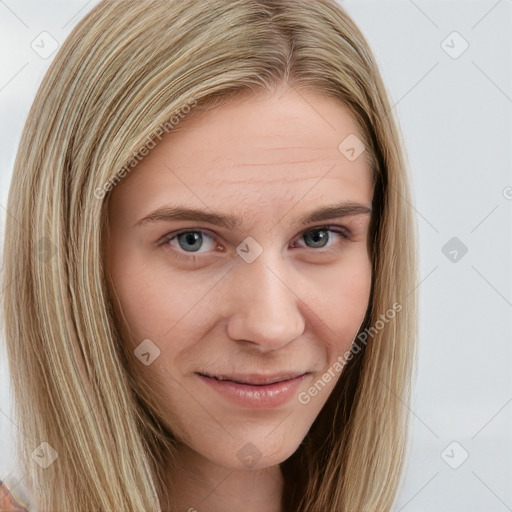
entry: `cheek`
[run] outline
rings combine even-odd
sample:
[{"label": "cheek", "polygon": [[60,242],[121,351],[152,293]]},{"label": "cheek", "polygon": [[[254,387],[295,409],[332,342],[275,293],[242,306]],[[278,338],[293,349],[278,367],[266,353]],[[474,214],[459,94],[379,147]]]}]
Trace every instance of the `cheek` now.
[{"label": "cheek", "polygon": [[321,341],[324,357],[324,366],[318,372],[308,388],[302,391],[298,397],[300,403],[309,406],[309,413],[316,417],[332,392],[342,373],[355,338],[364,319],[368,307],[371,289],[372,276],[371,263],[363,254],[349,262],[347,258],[335,269],[331,268],[327,276],[317,280],[315,285],[316,295],[311,301],[315,312],[321,320],[317,322],[315,329],[317,339]]},{"label": "cheek", "polygon": [[314,285],[322,304],[322,309],[333,326],[350,325],[358,320],[362,321],[367,308],[371,289],[372,273],[370,260],[363,254],[355,254],[328,269],[322,270],[323,273]]},{"label": "cheek", "polygon": [[311,306],[325,325],[323,329],[325,344],[330,353],[328,359],[332,361],[339,355],[345,353],[350,347],[364,319],[369,303],[372,279],[371,261],[361,253],[360,255],[344,261],[332,268],[323,270],[325,275],[318,276],[312,287],[315,294],[311,301]]},{"label": "cheek", "polygon": [[367,308],[371,289],[371,266],[364,261],[344,271],[340,279],[340,283],[339,294],[341,299],[342,310],[346,312],[349,318],[354,316],[362,320]]},{"label": "cheek", "polygon": [[115,295],[122,306],[122,314],[130,332],[131,342],[136,345],[147,337],[163,348],[165,340],[173,339],[173,332],[180,332],[180,336],[184,334],[183,339],[187,339],[193,334],[187,331],[199,323],[195,321],[190,321],[201,317],[197,313],[201,308],[201,298],[205,295],[208,285],[195,283],[189,274],[182,272],[170,272],[169,267],[154,264],[149,265],[144,255],[133,252],[125,251],[125,258],[115,258],[111,260],[110,270],[115,286]]}]

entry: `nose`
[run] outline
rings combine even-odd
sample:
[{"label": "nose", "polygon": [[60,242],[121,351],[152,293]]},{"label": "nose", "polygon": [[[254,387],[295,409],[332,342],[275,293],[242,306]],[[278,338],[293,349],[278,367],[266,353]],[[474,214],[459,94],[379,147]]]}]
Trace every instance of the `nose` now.
[{"label": "nose", "polygon": [[283,266],[287,263],[275,264],[275,258],[270,266],[270,257],[264,257],[269,251],[259,256],[255,261],[249,264],[241,260],[230,276],[228,297],[225,303],[229,306],[227,327],[229,337],[234,340],[243,340],[250,343],[261,351],[272,351],[283,347],[301,335],[304,331],[305,323],[301,310],[301,302],[298,289],[294,289],[293,283],[289,283],[291,276],[291,270],[285,271]]}]

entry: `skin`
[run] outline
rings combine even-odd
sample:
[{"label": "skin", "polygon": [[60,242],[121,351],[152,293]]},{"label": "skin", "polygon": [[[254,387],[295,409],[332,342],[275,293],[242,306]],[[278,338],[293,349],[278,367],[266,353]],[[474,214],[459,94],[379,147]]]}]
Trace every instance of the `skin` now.
[{"label": "skin", "polygon": [[[254,409],[234,405],[207,386],[195,372],[278,373],[286,369],[310,371],[295,394],[308,390],[350,347],[365,316],[371,288],[371,265],[367,243],[370,214],[359,214],[293,227],[295,219],[320,207],[345,201],[371,207],[372,185],[370,168],[364,155],[350,162],[337,147],[351,133],[363,138],[345,105],[320,93],[282,89],[273,93],[248,94],[205,114],[186,117],[111,191],[107,266],[118,308],[126,324],[126,350],[130,358],[141,341],[149,338],[161,353],[148,367],[138,362],[140,371],[151,386],[173,432],[181,443],[177,452],[178,472],[169,468],[169,496],[166,510],[209,512],[227,512],[232,510],[279,512],[283,479],[279,464],[295,452],[332,391],[340,372],[307,404],[300,403],[296,396],[276,408]],[[176,204],[236,215],[241,223],[230,230],[215,224],[185,220],[167,220],[135,225],[140,219],[165,205]],[[252,263],[245,262],[235,250],[250,235],[264,250]],[[237,453],[244,447],[254,450],[256,462],[249,468]],[[306,235],[313,228],[324,228],[324,244]],[[186,229],[193,232],[188,238],[172,236]],[[328,229],[343,229],[348,238]]]}]

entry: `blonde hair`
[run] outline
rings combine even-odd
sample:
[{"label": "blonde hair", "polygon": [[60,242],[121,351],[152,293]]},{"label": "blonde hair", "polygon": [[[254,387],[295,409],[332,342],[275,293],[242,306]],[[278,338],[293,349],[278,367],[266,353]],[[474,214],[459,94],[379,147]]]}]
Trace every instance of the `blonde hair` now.
[{"label": "blonde hair", "polygon": [[[329,399],[296,452],[281,465],[284,477],[283,510],[307,512],[330,511],[390,511],[400,485],[408,439],[409,403],[416,348],[416,237],[402,139],[374,58],[362,33],[335,0],[273,0],[143,1],[109,0],[99,3],[81,20],[61,47],[42,82],[25,125],[14,166],[6,222],[3,275],[3,311],[8,360],[12,381],[16,422],[23,428],[16,448],[38,511],[159,511],[163,483],[162,466],[173,459],[174,441],[142,381],[131,370],[109,294],[104,267],[104,230],[109,196],[99,199],[97,192],[130,162],[144,144],[187,105],[211,109],[245,91],[272,90],[285,83],[296,89],[310,88],[340,100],[347,105],[361,129],[374,174],[373,214],[369,239],[372,261],[372,289],[367,315],[359,332],[373,333],[347,363]],[[57,451],[58,459],[46,469],[33,462],[31,452],[44,441]],[[383,314],[398,302],[401,312],[379,329],[374,327]]]}]

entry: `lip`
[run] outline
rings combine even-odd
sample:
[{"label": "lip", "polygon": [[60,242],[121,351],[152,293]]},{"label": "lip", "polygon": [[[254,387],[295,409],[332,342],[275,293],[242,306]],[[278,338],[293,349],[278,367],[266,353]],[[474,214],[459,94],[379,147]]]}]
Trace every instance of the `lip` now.
[{"label": "lip", "polygon": [[270,408],[277,407],[284,404],[292,397],[303,380],[310,372],[303,372],[286,375],[264,376],[252,374],[250,375],[240,375],[225,377],[234,380],[219,380],[214,377],[205,374],[197,373],[198,377],[212,389],[225,398],[236,405],[248,408]]},{"label": "lip", "polygon": [[309,372],[301,371],[296,371],[294,372],[284,372],[272,375],[256,374],[255,373],[249,374],[232,374],[228,375],[220,374],[213,375],[205,372],[198,372],[198,373],[207,377],[215,378],[219,380],[227,380],[236,382],[242,384],[257,386],[274,383],[287,380],[290,380]]}]

